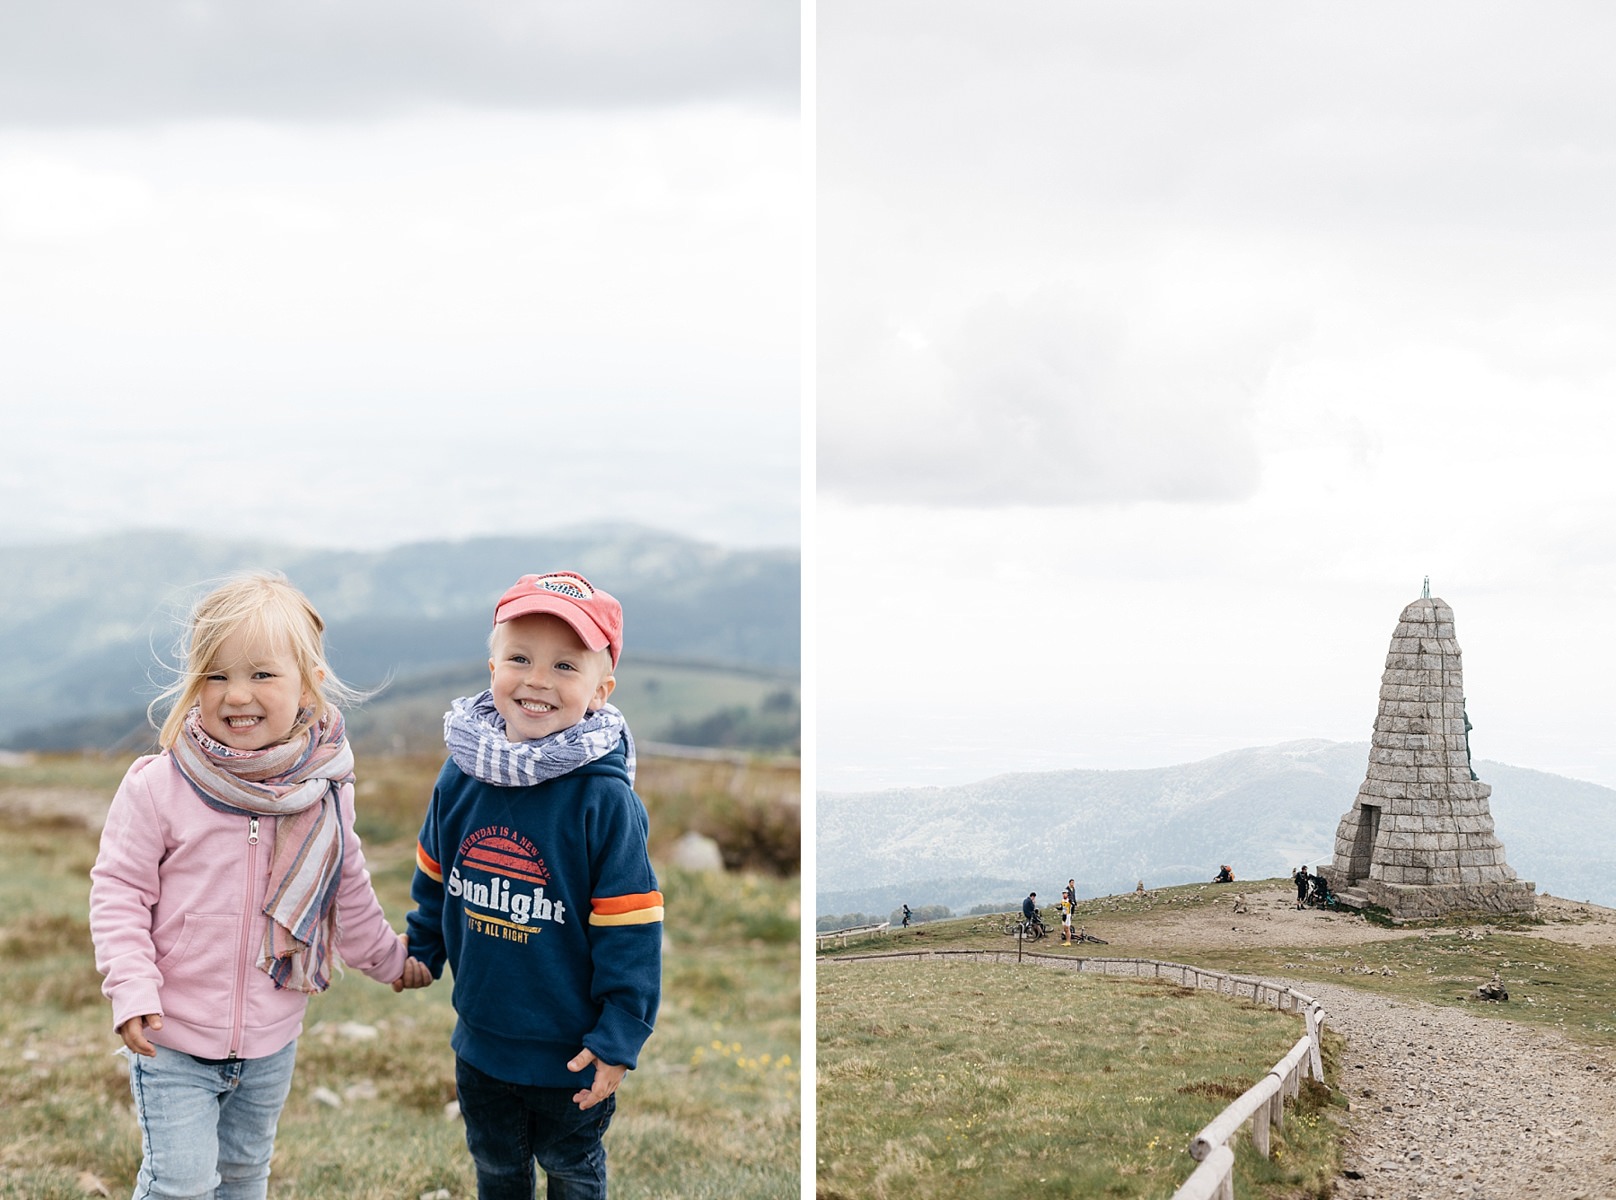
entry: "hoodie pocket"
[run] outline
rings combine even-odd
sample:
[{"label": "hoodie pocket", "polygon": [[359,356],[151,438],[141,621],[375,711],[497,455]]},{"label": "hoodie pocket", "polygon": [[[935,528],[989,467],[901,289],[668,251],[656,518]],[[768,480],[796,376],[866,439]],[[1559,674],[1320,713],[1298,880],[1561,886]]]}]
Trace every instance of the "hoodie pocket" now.
[{"label": "hoodie pocket", "polygon": [[162,977],[166,1003],[178,992],[193,1001],[205,998],[211,1003],[216,997],[228,1000],[234,984],[240,936],[237,917],[232,914],[204,914],[188,913],[183,916],[179,934],[170,949],[157,960],[156,967]]}]

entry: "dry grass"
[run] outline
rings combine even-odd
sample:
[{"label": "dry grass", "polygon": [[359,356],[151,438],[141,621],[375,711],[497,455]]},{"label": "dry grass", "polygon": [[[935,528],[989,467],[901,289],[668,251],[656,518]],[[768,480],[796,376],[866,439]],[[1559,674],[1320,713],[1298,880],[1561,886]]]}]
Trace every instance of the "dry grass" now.
[{"label": "dry grass", "polygon": [[[763,871],[695,875],[657,865],[668,907],[662,1013],[639,1066],[626,1080],[608,1142],[614,1195],[622,1200],[668,1197],[797,1197],[800,1171],[799,880]],[[139,1144],[124,1067],[93,963],[87,924],[88,873],[97,848],[93,817],[122,775],[122,764],[63,759],[0,772],[0,1035],[10,1050],[0,1069],[6,1103],[0,1115],[0,1199],[79,1200],[88,1195],[129,1193],[138,1164]],[[476,1195],[460,1124],[443,1113],[454,1092],[448,984],[399,995],[351,971],[311,1003],[292,1096],[283,1114],[270,1197],[395,1200],[445,1190],[456,1200]],[[414,838],[438,759],[361,761],[360,826],[378,893],[397,927],[407,910]],[[658,835],[652,858],[706,805],[723,806],[731,795],[775,795],[794,773],[770,768],[760,782],[738,777],[732,763],[720,780],[676,767],[664,771],[647,761],[640,782]],[[664,809],[657,787],[686,778]]]},{"label": "dry grass", "polygon": [[[1192,1135],[1287,1053],[1302,1032],[1300,1018],[1151,980],[1105,978],[1018,964],[908,960],[821,963],[818,978],[818,1187],[821,1200],[858,1196],[881,1200],[942,1197],[1099,1196],[1169,1196],[1195,1166],[1185,1151]],[[1289,1114],[1272,1163],[1246,1149],[1240,1156],[1237,1195],[1290,1196],[1315,1189],[1332,1176],[1338,1158],[1331,1124],[1317,1118],[1329,1095],[1319,1087]]]}]

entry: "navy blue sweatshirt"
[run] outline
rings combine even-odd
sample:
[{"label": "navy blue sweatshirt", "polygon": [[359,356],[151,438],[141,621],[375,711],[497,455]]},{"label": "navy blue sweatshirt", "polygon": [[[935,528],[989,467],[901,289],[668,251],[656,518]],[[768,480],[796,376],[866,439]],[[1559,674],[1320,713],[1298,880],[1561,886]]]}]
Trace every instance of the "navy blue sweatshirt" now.
[{"label": "navy blue sweatshirt", "polygon": [[409,952],[439,977],[446,961],[455,979],[452,1000],[459,1018],[451,1041],[455,1052],[485,1074],[519,1085],[580,1088],[590,1085],[592,1071],[570,1072],[565,1064],[586,1046],[603,1062],[632,1068],[653,1026],[659,1002],[663,900],[647,854],[648,816],[626,773],[621,744],[602,758],[536,786],[489,785],[463,773],[451,757],[440,772],[419,838],[412,895],[417,907],[407,918]]}]

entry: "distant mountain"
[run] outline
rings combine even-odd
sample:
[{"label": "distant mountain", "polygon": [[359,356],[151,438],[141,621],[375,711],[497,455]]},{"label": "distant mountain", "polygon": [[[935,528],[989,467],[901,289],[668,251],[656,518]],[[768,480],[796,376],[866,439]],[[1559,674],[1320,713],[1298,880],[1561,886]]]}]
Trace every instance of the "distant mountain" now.
[{"label": "distant mountain", "polygon": [[623,601],[626,617],[625,678],[639,660],[770,677],[774,688],[796,689],[800,652],[800,557],[795,550],[730,550],[639,527],[607,525],[563,530],[548,535],[414,543],[379,551],[344,551],[222,540],[150,531],[59,544],[0,547],[0,745],[16,745],[22,731],[78,726],[90,746],[119,728],[162,687],[160,660],[171,661],[180,621],[203,583],[242,568],[282,569],[312,599],[328,622],[327,643],[333,667],[345,680],[367,689],[391,678],[399,691],[410,692],[409,680],[430,677],[475,678],[486,659],[486,638],[494,602],[523,572],[576,568]]},{"label": "distant mountain", "polygon": [[[1152,887],[1210,879],[1225,862],[1243,879],[1288,876],[1299,864],[1328,865],[1338,821],[1350,809],[1366,769],[1369,744],[1314,740],[1236,751],[1193,763],[1157,769],[1110,771],[1086,770],[1007,774],[964,786],[896,789],[869,793],[819,793],[817,800],[818,911],[885,911],[896,903],[947,903],[958,912],[972,904],[1014,899],[1031,889],[1054,896],[1074,876],[1082,896],[1132,890],[1140,879]],[[1491,811],[1509,863],[1522,878],[1555,895],[1616,906],[1616,790],[1499,763],[1477,762],[1475,771],[1492,786]],[[991,880],[991,887],[960,888],[966,880]]]}]

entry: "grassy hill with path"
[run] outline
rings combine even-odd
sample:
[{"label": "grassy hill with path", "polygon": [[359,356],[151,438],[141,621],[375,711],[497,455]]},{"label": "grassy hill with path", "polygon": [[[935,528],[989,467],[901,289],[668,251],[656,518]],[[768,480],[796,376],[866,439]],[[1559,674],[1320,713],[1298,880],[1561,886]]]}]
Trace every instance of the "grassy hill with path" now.
[{"label": "grassy hill with path", "polygon": [[[1289,880],[1267,880],[1103,896],[1078,905],[1077,923],[1110,944],[1063,947],[1056,938],[1023,947],[1023,962],[992,966],[938,959],[828,963],[855,955],[928,949],[1015,949],[996,915],[942,920],[870,937],[822,954],[817,985],[820,1196],[931,1197],[967,1191],[974,1195],[1166,1196],[1195,1166],[1185,1151],[1190,1135],[1278,1060],[1302,1032],[1299,1018],[1166,983],[1039,970],[1033,963],[1085,955],[1178,961],[1333,995],[1339,1014],[1326,1039],[1327,1088],[1311,1088],[1276,1137],[1276,1159],[1263,1161],[1246,1143],[1238,1150],[1236,1190],[1240,1196],[1413,1196],[1446,1177],[1440,1152],[1462,1167],[1467,1195],[1519,1194],[1496,1186],[1500,1171],[1522,1173],[1569,1161],[1568,1187],[1616,1179],[1605,1145],[1616,1130],[1616,911],[1544,896],[1536,918],[1388,929],[1348,913],[1296,910]],[[1457,1113],[1482,1098],[1475,1081],[1510,1062],[1511,1084],[1496,1090],[1486,1122],[1466,1123]],[[1541,1159],[1493,1163],[1467,1139],[1530,1148],[1546,1124]],[[1510,994],[1503,1004],[1478,1001],[1474,991],[1496,973]],[[1380,1147],[1401,1138],[1420,1142],[1389,1165]],[[1448,1076],[1470,1082],[1444,1089]]]}]

